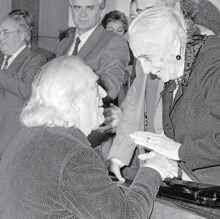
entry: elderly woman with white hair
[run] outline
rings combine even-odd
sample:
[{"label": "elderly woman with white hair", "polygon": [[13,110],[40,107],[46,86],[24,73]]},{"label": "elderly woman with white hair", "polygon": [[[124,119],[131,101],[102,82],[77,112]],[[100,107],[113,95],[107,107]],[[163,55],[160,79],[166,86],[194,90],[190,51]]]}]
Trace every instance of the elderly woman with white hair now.
[{"label": "elderly woman with white hair", "polygon": [[131,134],[136,143],[178,162],[183,171],[182,179],[193,180],[213,184],[220,185],[220,94],[220,39],[215,36],[198,35],[194,37],[187,31],[191,29],[185,21],[179,9],[175,9],[165,6],[148,8],[134,20],[129,29],[129,42],[135,56],[140,60],[145,74],[153,73],[165,83],[164,89],[161,94],[163,101],[163,125],[164,133],[158,134],[142,131]]},{"label": "elderly woman with white hair", "polygon": [[86,64],[80,58],[72,56],[68,57],[64,56],[53,60],[43,67],[33,82],[31,97],[21,114],[21,118],[24,128],[8,147],[2,159],[0,170],[0,218],[20,219],[31,218],[124,218],[146,218],[150,215],[161,180],[168,176],[177,175],[177,166],[164,157],[157,155],[143,166],[139,170],[133,183],[125,194],[110,178],[104,162],[101,157],[90,145],[86,137],[104,121],[102,99],[107,94],[97,83],[98,78]]}]

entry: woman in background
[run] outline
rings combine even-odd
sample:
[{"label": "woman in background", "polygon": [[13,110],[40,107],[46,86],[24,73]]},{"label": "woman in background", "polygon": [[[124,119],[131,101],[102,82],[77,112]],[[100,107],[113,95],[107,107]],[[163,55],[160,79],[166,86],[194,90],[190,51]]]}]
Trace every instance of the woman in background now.
[{"label": "woman in background", "polygon": [[110,12],[105,15],[102,21],[102,24],[105,29],[109,31],[111,31],[118,34],[123,36],[127,31],[128,29],[128,21],[125,14],[123,12],[116,10]]}]

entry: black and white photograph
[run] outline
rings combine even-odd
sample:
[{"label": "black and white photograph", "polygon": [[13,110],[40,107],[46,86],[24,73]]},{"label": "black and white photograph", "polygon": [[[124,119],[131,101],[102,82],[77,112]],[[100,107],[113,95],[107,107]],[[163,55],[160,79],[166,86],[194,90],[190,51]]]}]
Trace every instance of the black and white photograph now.
[{"label": "black and white photograph", "polygon": [[0,0],[0,219],[220,219],[220,0]]}]

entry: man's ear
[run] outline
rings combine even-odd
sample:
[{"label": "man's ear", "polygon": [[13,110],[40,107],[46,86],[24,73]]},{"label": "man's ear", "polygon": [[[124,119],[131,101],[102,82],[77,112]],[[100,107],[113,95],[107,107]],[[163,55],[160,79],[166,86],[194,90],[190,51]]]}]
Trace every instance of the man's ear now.
[{"label": "man's ear", "polygon": [[21,32],[21,42],[26,42],[26,36],[24,32]]}]

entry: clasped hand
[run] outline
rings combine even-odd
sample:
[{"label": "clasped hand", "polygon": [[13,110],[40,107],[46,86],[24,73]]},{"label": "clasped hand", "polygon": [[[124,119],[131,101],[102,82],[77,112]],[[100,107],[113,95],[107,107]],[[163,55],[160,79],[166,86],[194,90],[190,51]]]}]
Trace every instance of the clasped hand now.
[{"label": "clasped hand", "polygon": [[178,166],[177,161],[172,160],[165,157],[153,151],[150,152],[145,154],[141,154],[138,156],[140,160],[144,161],[143,165],[141,166],[145,167],[149,167],[155,169],[161,176],[162,180],[163,180],[168,177],[170,178],[177,177],[178,175]]},{"label": "clasped hand", "polygon": [[119,125],[122,113],[122,110],[117,106],[111,103],[110,106],[104,109],[104,113],[105,120],[103,124],[99,126],[99,127],[96,131],[100,132],[101,133],[115,133],[117,128]]},{"label": "clasped hand", "polygon": [[[178,173],[178,165],[176,161],[172,160],[169,159],[153,151],[148,153],[139,155],[138,158],[143,161],[142,167],[149,167],[157,171],[160,175],[162,179],[163,180],[168,177],[173,178],[173,177],[177,177]],[[121,167],[119,163],[115,163],[113,159],[111,159],[111,163],[110,168],[111,172],[113,172],[119,181],[124,182],[125,180],[121,174],[121,170],[120,172]]]}]

